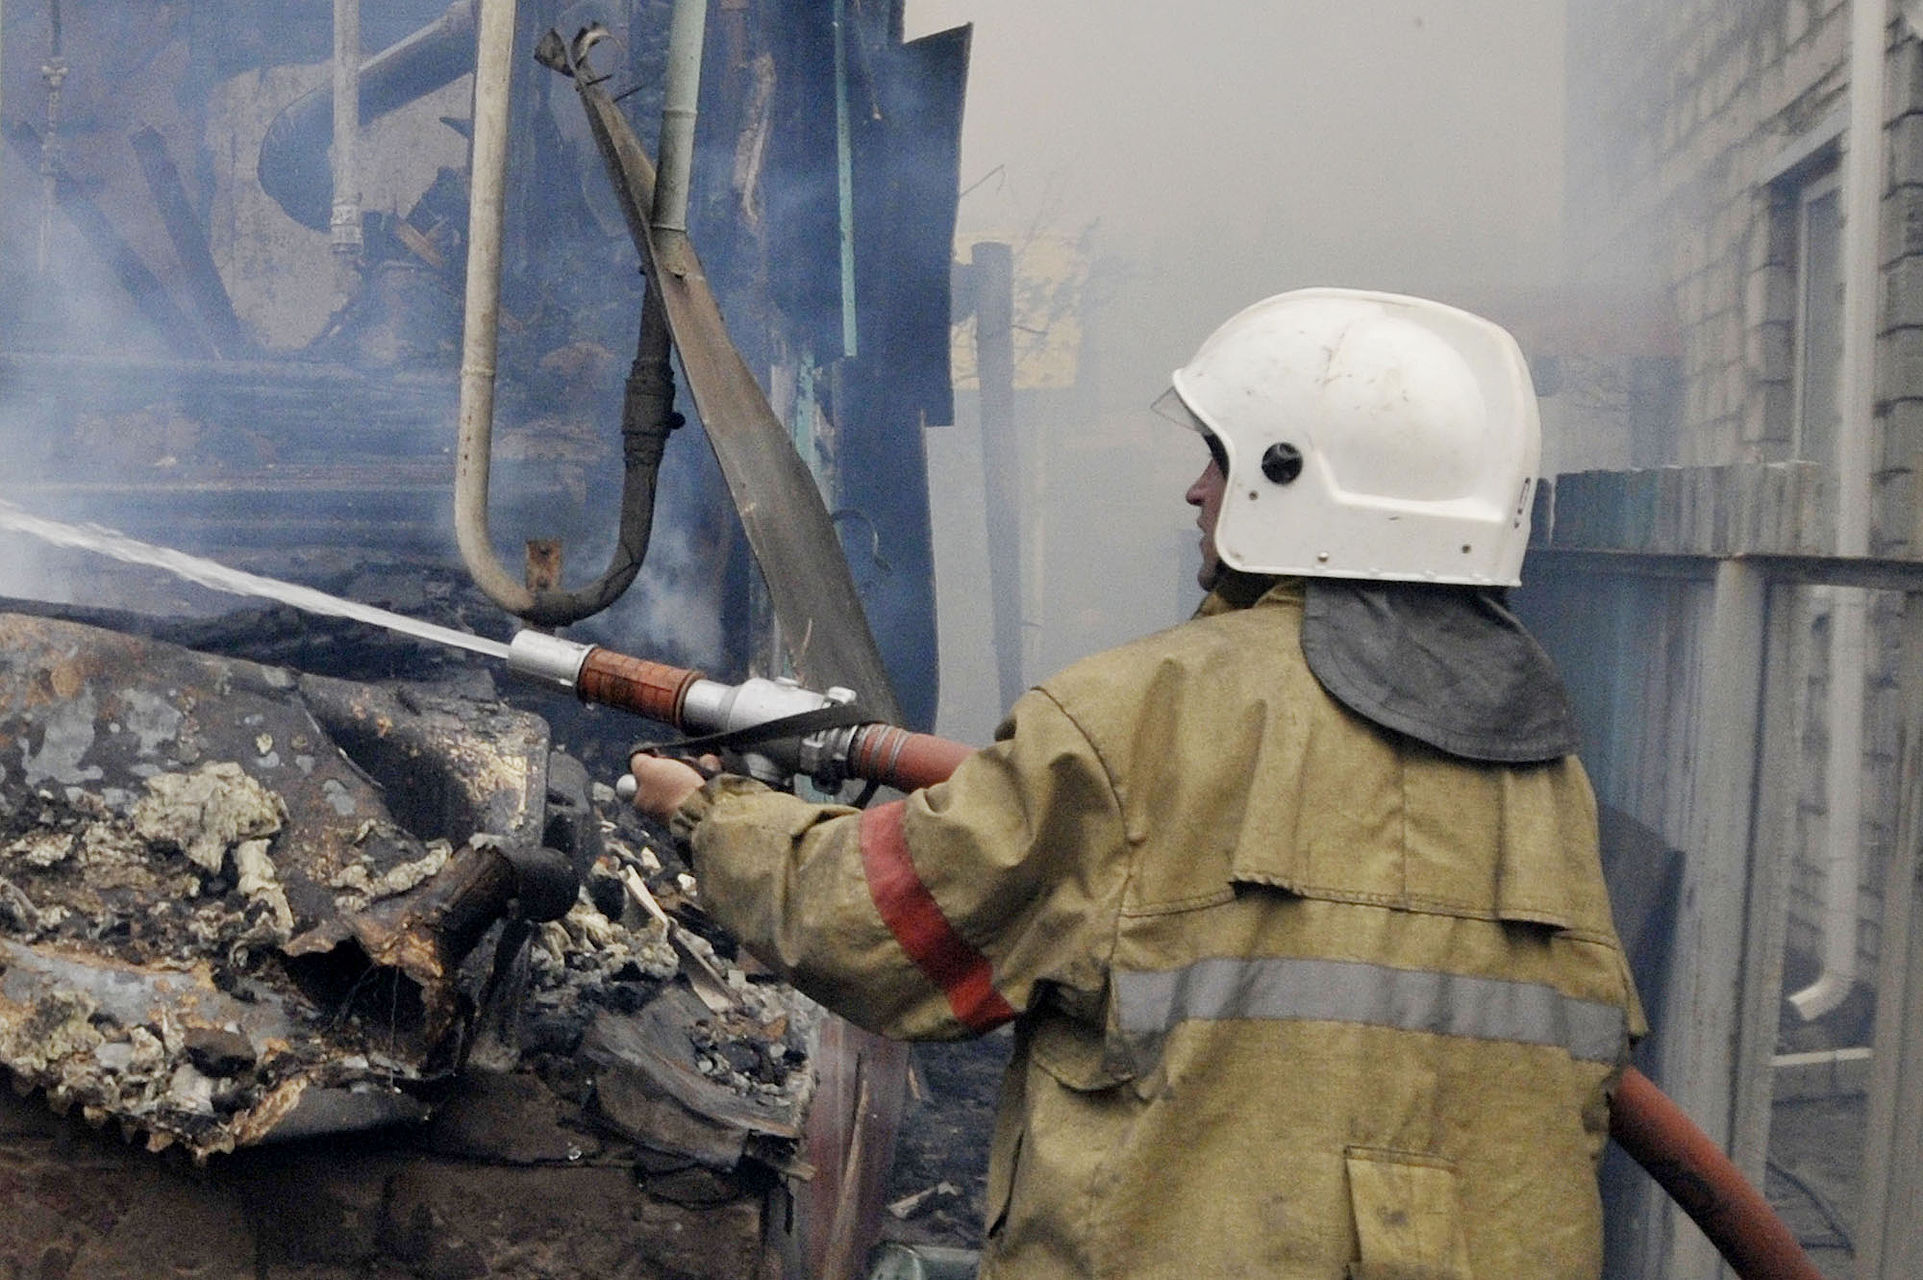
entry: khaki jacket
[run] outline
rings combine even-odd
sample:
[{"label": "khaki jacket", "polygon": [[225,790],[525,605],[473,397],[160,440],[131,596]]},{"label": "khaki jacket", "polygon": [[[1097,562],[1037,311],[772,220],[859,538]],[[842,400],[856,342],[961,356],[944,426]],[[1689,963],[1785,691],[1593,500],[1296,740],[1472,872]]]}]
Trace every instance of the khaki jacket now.
[{"label": "khaki jacket", "polygon": [[1469,764],[1373,727],[1326,696],[1300,656],[1301,583],[1285,580],[1247,610],[1212,601],[1195,621],[1082,662],[1019,700],[995,745],[967,761],[947,783],[867,811],[811,806],[736,778],[712,782],[679,813],[711,911],[801,988],[853,1021],[898,1038],[962,1038],[1014,1018],[1017,1039],[991,1154],[984,1277],[1273,1277],[1452,1280],[1598,1276],[1602,1236],[1594,1171],[1607,1133],[1607,1094],[1642,1023],[1598,867],[1593,796],[1576,759],[1519,768]]}]

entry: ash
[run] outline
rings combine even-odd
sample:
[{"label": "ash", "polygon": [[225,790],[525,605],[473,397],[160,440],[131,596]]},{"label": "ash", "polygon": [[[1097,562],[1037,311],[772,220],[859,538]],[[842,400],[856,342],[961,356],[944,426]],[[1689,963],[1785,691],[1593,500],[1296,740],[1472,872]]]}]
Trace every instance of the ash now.
[{"label": "ash", "polygon": [[[0,1061],[18,1088],[158,1151],[176,1146],[198,1160],[266,1142],[412,1124],[491,1153],[516,1137],[478,1139],[460,1117],[481,1077],[520,1081],[563,1150],[596,1150],[605,1159],[689,1161],[726,1179],[791,1168],[813,1083],[807,1052],[819,1015],[801,996],[755,972],[701,913],[694,879],[637,817],[553,744],[544,721],[503,706],[471,671],[450,680],[356,685],[188,651],[154,639],[15,614],[0,618]],[[431,1001],[398,969],[368,963],[331,988],[296,963],[290,941],[421,899],[459,868],[455,845],[493,829],[505,840],[554,843],[584,875],[579,898],[560,920],[535,925],[508,910],[444,977],[449,990]],[[279,647],[307,641],[248,619],[228,633],[231,650],[250,632]]]}]

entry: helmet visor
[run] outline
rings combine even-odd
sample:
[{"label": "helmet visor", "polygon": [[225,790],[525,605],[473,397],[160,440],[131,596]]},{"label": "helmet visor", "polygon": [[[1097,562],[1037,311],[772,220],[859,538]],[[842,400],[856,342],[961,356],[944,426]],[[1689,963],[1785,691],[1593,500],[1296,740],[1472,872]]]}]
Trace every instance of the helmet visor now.
[{"label": "helmet visor", "polygon": [[1208,429],[1189,407],[1172,385],[1151,403],[1150,408],[1160,416],[1176,424],[1199,434],[1209,435]]},{"label": "helmet visor", "polygon": [[1189,407],[1174,387],[1170,387],[1151,403],[1152,410],[1160,416],[1201,436],[1219,470],[1226,476],[1229,468],[1227,451],[1219,438]]}]

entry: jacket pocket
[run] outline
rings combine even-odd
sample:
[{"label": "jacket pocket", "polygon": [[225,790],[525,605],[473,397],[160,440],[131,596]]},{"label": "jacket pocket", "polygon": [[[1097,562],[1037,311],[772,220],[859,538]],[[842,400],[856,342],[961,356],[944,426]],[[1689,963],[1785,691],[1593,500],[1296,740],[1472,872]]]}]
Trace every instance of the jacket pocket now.
[{"label": "jacket pocket", "polygon": [[1425,1154],[1351,1146],[1345,1152],[1351,1202],[1359,1246],[1359,1259],[1350,1265],[1350,1280],[1472,1280],[1454,1167],[1451,1161]]}]

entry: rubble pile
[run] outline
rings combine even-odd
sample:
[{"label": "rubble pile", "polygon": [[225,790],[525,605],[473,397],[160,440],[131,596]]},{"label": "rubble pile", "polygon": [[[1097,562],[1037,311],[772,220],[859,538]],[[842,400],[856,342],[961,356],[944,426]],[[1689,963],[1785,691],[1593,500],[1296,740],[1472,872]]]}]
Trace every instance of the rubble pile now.
[{"label": "rubble pile", "polygon": [[[206,1226],[176,1242],[207,1255],[265,1258],[266,1276],[470,1274],[482,1258],[504,1274],[601,1274],[652,1257],[638,1275],[770,1275],[791,1189],[815,1174],[802,1157],[821,1011],[759,970],[700,910],[698,887],[665,839],[555,743],[546,721],[502,705],[482,669],[457,666],[370,686],[72,623],[0,612],[0,1066],[23,1098],[0,1103],[0,1236],[62,1256],[115,1249],[123,1207],[159,1196]],[[925,1055],[893,1182],[888,1236],[921,1244],[976,1244],[993,1081],[1006,1054],[1006,1036]],[[510,902],[464,953],[421,969],[361,960],[318,981],[315,946],[434,901],[475,847],[547,845],[579,874],[579,895],[556,919],[536,924]],[[233,654],[365,650],[355,633],[323,621],[309,632],[252,614],[191,624],[199,639]],[[638,724],[620,722],[610,744],[580,747],[604,777]],[[123,1248],[144,1267],[169,1254],[129,1237]],[[79,1190],[66,1173],[78,1150],[98,1173]]]},{"label": "rubble pile", "polygon": [[805,1173],[795,1153],[814,1082],[807,1048],[820,1015],[817,1008],[789,988],[763,979],[706,920],[693,899],[694,881],[611,789],[596,785],[592,801],[600,847],[579,903],[561,920],[542,926],[529,949],[529,982],[518,1004],[523,1060],[561,1093],[584,1073],[593,1087],[571,1094],[596,1124],[635,1143],[721,1171],[734,1170],[745,1158],[771,1169]]},{"label": "rubble pile", "polygon": [[[626,807],[550,748],[539,720],[441,688],[359,686],[287,673],[67,623],[0,614],[0,1060],[17,1088],[160,1150],[177,1145],[199,1159],[266,1141],[428,1119],[476,1069],[520,1077],[542,1091],[581,1149],[649,1151],[726,1174],[746,1160],[797,1171],[794,1149],[809,1098],[811,1007],[786,988],[750,977],[693,904],[693,883]],[[577,902],[549,924],[518,919],[511,902],[471,950],[446,956],[446,971],[368,961],[323,983],[303,963],[303,939],[345,937],[365,921],[432,898],[468,840],[510,843],[546,839],[586,872]]]}]

